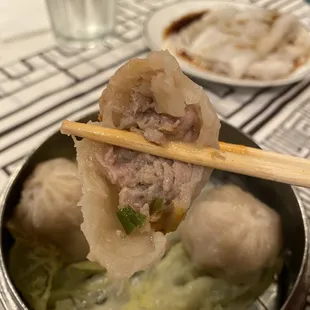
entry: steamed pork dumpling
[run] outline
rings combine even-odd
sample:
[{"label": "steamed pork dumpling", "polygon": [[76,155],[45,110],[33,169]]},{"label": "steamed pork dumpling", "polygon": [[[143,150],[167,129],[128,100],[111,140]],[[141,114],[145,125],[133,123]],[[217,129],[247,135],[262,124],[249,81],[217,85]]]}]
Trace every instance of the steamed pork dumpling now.
[{"label": "steamed pork dumpling", "polygon": [[[166,241],[163,232],[174,230],[182,219],[194,198],[198,195],[210,176],[212,169],[165,159],[83,139],[76,142],[77,158],[83,189],[83,196],[81,202],[84,219],[82,229],[90,246],[90,259],[98,262],[107,269],[112,276],[121,277],[128,277],[137,271],[146,269],[164,254]],[[142,135],[151,142],[164,145],[168,141],[174,140],[194,142],[200,145],[218,147],[218,136],[220,125],[217,115],[203,89],[194,83],[184,75],[175,59],[167,52],[151,52],[146,59],[133,59],[120,68],[111,79],[100,100],[100,119],[103,126],[133,131]]]},{"label": "steamed pork dumpling", "polygon": [[99,263],[108,270],[111,275],[116,278],[129,277],[136,271],[146,269],[164,255],[165,249],[166,241],[162,233],[150,231],[149,227],[140,233],[139,231],[133,232],[127,236],[116,214],[118,210],[118,190],[110,184],[102,172],[99,162],[90,155],[90,151],[98,153],[104,152],[104,145],[84,139],[76,143],[77,153],[77,158],[83,184],[83,195],[80,202],[82,209],[84,220],[81,227],[90,246],[90,251],[88,259]]},{"label": "steamed pork dumpling", "polygon": [[72,261],[77,260],[84,259],[88,252],[88,246],[85,238],[80,228],[82,221],[82,215],[80,207],[77,206],[82,194],[81,189],[81,184],[78,177],[77,165],[72,161],[62,158],[57,158],[39,164],[24,184],[20,202],[17,207],[10,225],[14,230],[22,236],[27,236],[45,244],[50,243],[56,246],[61,252],[66,260]]},{"label": "steamed pork dumpling", "polygon": [[[153,52],[148,55],[147,59],[133,59],[119,69],[111,79],[101,98],[100,107],[102,125],[138,132],[148,140],[158,144],[164,144],[168,141],[175,140],[197,143],[206,146],[218,147],[218,136],[220,123],[215,111],[203,89],[194,83],[184,75],[175,59],[167,52]],[[163,207],[170,207],[171,211],[178,209],[186,212],[193,198],[197,196],[213,170],[175,161],[159,158],[146,154],[141,154],[120,148],[110,146],[105,154],[96,154],[96,158],[100,163],[105,175],[112,184],[120,188],[119,198],[120,204],[133,206],[135,210],[150,216],[152,203],[156,198],[163,202]],[[158,218],[157,214],[152,217],[152,222],[157,222]]]},{"label": "steamed pork dumpling", "polygon": [[201,196],[195,201],[186,218],[181,224],[179,228],[182,241],[185,248],[191,257],[193,262],[197,268],[207,270],[215,275],[234,281],[245,281],[256,280],[266,268],[272,267],[275,264],[282,247],[282,231],[280,217],[275,211],[256,199],[250,194],[233,185],[226,185],[208,193],[205,197]]}]

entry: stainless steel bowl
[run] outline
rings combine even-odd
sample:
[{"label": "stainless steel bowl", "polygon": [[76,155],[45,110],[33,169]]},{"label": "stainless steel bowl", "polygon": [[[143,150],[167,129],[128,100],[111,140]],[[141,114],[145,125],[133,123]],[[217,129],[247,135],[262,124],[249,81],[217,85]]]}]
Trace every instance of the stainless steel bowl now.
[{"label": "stainless steel bowl", "polygon": [[[277,210],[283,221],[285,241],[285,266],[277,282],[273,283],[267,291],[256,301],[250,310],[300,310],[305,308],[306,298],[309,287],[309,276],[310,271],[308,261],[309,253],[307,229],[308,225],[305,213],[291,186],[220,171],[214,171],[212,178],[213,183],[234,183],[244,188],[271,207]],[[6,221],[11,215],[14,208],[19,200],[23,183],[38,163],[56,157],[74,158],[75,154],[72,139],[57,132],[48,139],[26,159],[22,166],[12,177],[6,189],[2,194],[0,201],[0,209],[1,225],[0,230],[1,236],[0,267],[0,295],[5,309],[28,309],[11,282],[7,267],[9,250],[12,245],[13,240],[5,226]],[[229,125],[222,123],[220,139],[222,141],[256,147],[258,146],[248,138]],[[97,116],[93,114],[80,121],[85,122],[91,119],[95,120]]]}]

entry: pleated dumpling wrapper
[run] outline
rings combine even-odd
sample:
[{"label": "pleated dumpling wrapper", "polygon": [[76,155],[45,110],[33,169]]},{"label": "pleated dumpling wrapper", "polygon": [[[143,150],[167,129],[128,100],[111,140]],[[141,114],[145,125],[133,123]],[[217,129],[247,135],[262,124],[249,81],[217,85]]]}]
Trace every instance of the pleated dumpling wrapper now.
[{"label": "pleated dumpling wrapper", "polygon": [[[205,168],[158,157],[84,139],[76,142],[77,158],[81,181],[83,185],[83,194],[81,203],[84,220],[81,226],[90,247],[89,259],[98,262],[106,268],[111,277],[120,278],[129,277],[139,270],[145,270],[164,255],[166,247],[165,233],[176,229],[194,199],[208,181],[212,170]],[[220,123],[216,113],[203,89],[194,83],[183,74],[176,60],[167,51],[151,52],[146,59],[133,59],[118,69],[103,92],[100,101],[100,122],[102,126],[138,132],[148,140],[163,145],[171,140],[185,141],[218,148],[218,138]]]},{"label": "pleated dumpling wrapper", "polygon": [[76,163],[64,158],[54,158],[41,163],[36,166],[34,170],[24,183],[20,200],[14,211],[12,218],[7,225],[16,239],[24,239],[35,244],[52,245],[58,249],[64,260],[68,262],[79,261],[85,259],[89,251],[87,242],[80,228],[83,218],[81,210],[78,204],[82,194],[81,185],[78,175],[78,171]]},{"label": "pleated dumpling wrapper", "polygon": [[263,273],[274,268],[281,261],[283,244],[283,229],[280,215],[273,209],[269,207],[249,193],[232,184],[228,184],[202,194],[193,204],[185,219],[180,225],[179,230],[182,242],[195,267],[201,270],[207,270],[209,274],[215,277],[223,278],[234,283],[259,283]]}]

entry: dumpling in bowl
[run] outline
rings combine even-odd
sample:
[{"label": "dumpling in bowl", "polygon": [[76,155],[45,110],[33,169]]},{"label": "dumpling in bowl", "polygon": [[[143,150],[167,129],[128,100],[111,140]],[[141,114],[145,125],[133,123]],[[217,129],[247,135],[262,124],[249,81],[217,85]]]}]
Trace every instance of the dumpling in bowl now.
[{"label": "dumpling in bowl", "polygon": [[[129,277],[137,271],[145,269],[161,258],[165,251],[166,240],[163,233],[174,230],[179,224],[194,198],[198,195],[208,180],[212,170],[201,167],[144,154],[113,146],[100,144],[85,139],[76,142],[77,158],[80,175],[83,186],[83,196],[81,202],[84,219],[82,229],[90,246],[89,258],[100,263],[113,277]],[[183,74],[176,60],[167,52],[153,52],[145,59],[132,59],[117,71],[102,94],[100,102],[100,119],[103,126],[133,131],[141,134],[149,141],[163,145],[171,140],[184,141],[217,148],[220,123],[215,111],[202,88],[195,84]]]},{"label": "dumpling in bowl", "polygon": [[[226,185],[221,188],[206,189],[193,203],[186,218],[180,225],[178,230],[168,235],[169,246],[163,259],[157,264],[146,271],[135,276],[129,289],[130,299],[122,310],[159,310],[163,309],[186,310],[190,309],[209,310],[231,310],[258,309],[252,303],[266,290],[280,273],[283,265],[282,236],[280,218],[278,214],[248,193],[233,185]],[[273,284],[266,296],[275,291]]]},{"label": "dumpling in bowl", "polygon": [[236,282],[243,282],[256,281],[261,275],[263,271],[273,266],[276,262],[280,254],[282,247],[282,228],[280,216],[272,209],[235,185],[225,185],[220,188],[214,189],[204,195],[201,195],[193,204],[185,219],[181,224],[179,228],[181,239],[186,250],[191,257],[194,265],[199,269],[205,269],[212,274]]},{"label": "dumpling in bowl", "polygon": [[80,228],[82,221],[82,215],[81,208],[77,205],[82,195],[81,186],[78,176],[77,164],[65,158],[56,158],[39,164],[24,184],[20,201],[9,224],[12,233],[18,237],[28,237],[29,240],[38,241],[44,244],[49,243],[57,247],[63,255],[63,258],[68,261],[77,261],[85,258],[89,250],[86,240]]}]

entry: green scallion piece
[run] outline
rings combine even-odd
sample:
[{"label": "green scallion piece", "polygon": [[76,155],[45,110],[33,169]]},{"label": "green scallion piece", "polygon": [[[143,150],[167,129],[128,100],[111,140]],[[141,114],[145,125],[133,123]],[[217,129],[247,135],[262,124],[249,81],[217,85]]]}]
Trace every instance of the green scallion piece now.
[{"label": "green scallion piece", "polygon": [[163,209],[164,204],[164,200],[161,198],[156,198],[151,202],[150,207],[150,214],[153,214]]},{"label": "green scallion piece", "polygon": [[143,226],[145,222],[146,216],[133,210],[130,206],[127,206],[120,209],[116,212],[116,214],[126,233],[126,234],[130,234],[136,227],[141,227]]}]

